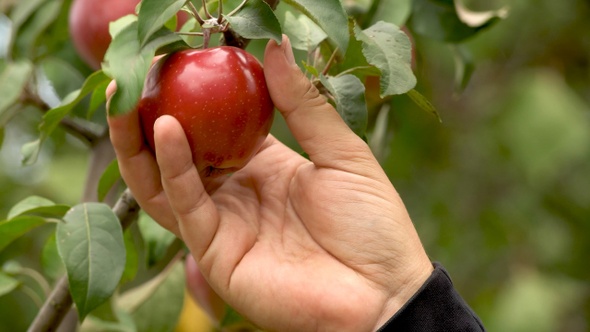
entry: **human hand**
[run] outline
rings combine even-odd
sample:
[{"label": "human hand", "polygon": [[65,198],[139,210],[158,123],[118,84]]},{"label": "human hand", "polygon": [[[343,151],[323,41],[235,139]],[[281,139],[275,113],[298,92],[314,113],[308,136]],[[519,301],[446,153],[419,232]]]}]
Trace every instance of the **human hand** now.
[{"label": "human hand", "polygon": [[180,124],[171,116],[162,116],[155,124],[156,159],[144,142],[137,112],[110,118],[111,139],[116,151],[122,175],[142,208],[163,226],[184,240],[193,255],[199,270],[217,295],[262,329],[282,331],[369,331],[378,329],[420,288],[433,269],[400,198],[365,142],[351,131],[333,108],[296,66],[288,40],[284,39],[280,46],[270,40],[265,53],[264,70],[271,97],[295,137],[310,159],[306,159],[269,135],[259,152],[244,168],[228,176],[202,180],[193,164],[190,149]]}]

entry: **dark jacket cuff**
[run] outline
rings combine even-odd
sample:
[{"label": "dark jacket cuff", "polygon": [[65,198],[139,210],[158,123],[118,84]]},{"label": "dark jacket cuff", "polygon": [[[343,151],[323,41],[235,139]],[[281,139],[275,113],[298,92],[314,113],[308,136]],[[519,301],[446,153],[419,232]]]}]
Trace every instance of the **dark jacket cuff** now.
[{"label": "dark jacket cuff", "polygon": [[485,331],[482,322],[454,288],[449,275],[445,269],[439,263],[434,263],[434,271],[424,284],[412,298],[385,324],[377,331],[427,331],[431,332],[442,331]]}]

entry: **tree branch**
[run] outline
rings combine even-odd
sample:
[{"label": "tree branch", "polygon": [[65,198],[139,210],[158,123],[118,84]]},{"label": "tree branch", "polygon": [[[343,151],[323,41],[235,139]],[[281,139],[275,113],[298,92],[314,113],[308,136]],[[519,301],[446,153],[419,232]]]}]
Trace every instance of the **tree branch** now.
[{"label": "tree branch", "polygon": [[[71,134],[77,137],[86,143],[91,146],[98,140],[101,135],[95,131],[85,126],[81,123],[74,120],[70,118],[65,118],[61,120],[60,125],[67,131]],[[37,94],[31,92],[27,89],[25,89],[21,98],[20,102],[24,105],[31,105],[36,107],[44,113],[46,113],[52,108],[44,102]]]}]

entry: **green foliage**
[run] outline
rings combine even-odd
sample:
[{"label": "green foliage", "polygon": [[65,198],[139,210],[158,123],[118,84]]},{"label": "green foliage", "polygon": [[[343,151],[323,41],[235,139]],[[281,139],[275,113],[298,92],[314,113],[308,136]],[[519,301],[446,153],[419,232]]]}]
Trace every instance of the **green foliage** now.
[{"label": "green foliage", "polygon": [[338,112],[351,129],[360,137],[364,137],[366,133],[368,118],[364,94],[365,90],[364,86],[360,80],[354,75],[347,74],[342,76],[332,77],[320,76],[321,83],[327,88],[333,97]]},{"label": "green foliage", "polygon": [[3,127],[18,110],[18,108],[11,107],[16,103],[20,97],[33,72],[33,66],[28,60],[21,60],[21,61],[9,63],[3,69],[0,74],[0,127]]},{"label": "green foliage", "polygon": [[314,22],[322,28],[337,47],[340,53],[344,54],[348,48],[349,36],[346,29],[342,29],[347,25],[348,20],[345,12],[339,0],[327,0],[323,1],[305,0],[285,0],[285,2],[302,12]]},{"label": "green foliage", "polygon": [[96,203],[86,203],[74,207],[65,215],[62,222],[57,225],[57,245],[58,251],[66,267],[71,293],[77,308],[80,319],[84,318],[88,313],[106,301],[113,293],[118,285],[125,266],[125,248],[121,226],[119,220],[108,206]]},{"label": "green foliage", "polygon": [[404,94],[416,86],[416,79],[411,68],[412,55],[411,54],[412,46],[407,35],[396,26],[392,24],[380,21],[365,30],[355,29],[355,35],[358,40],[363,42],[362,47],[362,51],[368,62],[378,68],[381,73],[381,87],[380,94],[383,97],[395,94]]},{"label": "green foliage", "polygon": [[280,23],[267,3],[261,0],[251,0],[246,3],[238,12],[232,15],[224,16],[234,30],[242,37],[250,39],[273,39],[280,44],[282,37],[282,32]]},{"label": "green foliage", "polygon": [[159,29],[164,26],[171,17],[175,16],[178,11],[182,8],[186,1],[187,0],[168,0],[164,1],[154,0],[145,0],[141,2],[141,8],[138,16],[138,34],[140,46],[144,47],[152,35]]},{"label": "green foliage", "polygon": [[16,289],[19,285],[20,284],[18,280],[9,276],[8,275],[4,273],[0,273],[0,296],[2,296],[11,292]]},{"label": "green foliage", "polygon": [[60,124],[60,123],[73,109],[85,97],[106,81],[107,81],[106,75],[101,71],[97,71],[88,77],[80,89],[72,92],[67,96],[64,99],[59,106],[50,110],[43,116],[43,120],[39,126],[40,135],[38,139],[27,144],[22,147],[23,159],[23,163],[28,166],[37,160],[41,147],[44,142]]},{"label": "green foliage", "polygon": [[139,100],[145,79],[157,50],[161,47],[179,41],[180,37],[166,29],[161,29],[152,34],[150,40],[142,47],[137,38],[139,22],[132,22],[115,36],[105,56],[106,66],[106,71],[117,83],[117,90],[111,100],[111,114],[115,115],[128,113],[133,109]]},{"label": "green foliage", "polygon": [[103,201],[106,196],[116,183],[121,180],[121,176],[117,160],[115,159],[109,164],[103,172],[99,180],[97,188],[97,195],[99,201]]},{"label": "green foliage", "polygon": [[133,321],[137,331],[169,331],[173,329],[176,324],[182,308],[184,293],[184,289],[177,286],[184,284],[184,270],[183,265],[177,262],[161,274],[138,287],[130,290],[117,299],[117,305],[125,311]]},{"label": "green foliage", "polygon": [[328,36],[321,28],[305,15],[300,15],[296,17],[292,12],[286,12],[285,16],[284,25],[286,30],[291,32],[290,41],[293,48],[298,50],[309,51],[315,50]]},{"label": "green foliage", "polygon": [[57,205],[50,201],[44,198],[36,196],[31,196],[14,205],[9,212],[6,220],[0,221],[0,234],[3,234],[0,238],[0,251],[10,244],[10,243],[33,229],[42,225],[52,218],[59,218],[66,213],[69,207],[62,205]]}]

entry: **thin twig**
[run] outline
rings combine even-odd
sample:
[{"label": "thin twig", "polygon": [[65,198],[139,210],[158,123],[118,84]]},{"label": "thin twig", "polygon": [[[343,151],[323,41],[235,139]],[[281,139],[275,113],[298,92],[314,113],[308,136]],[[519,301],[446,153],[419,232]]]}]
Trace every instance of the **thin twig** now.
[{"label": "thin twig", "polygon": [[188,0],[186,3],[186,4],[199,24],[200,25],[202,26],[204,24],[204,20],[203,19],[200,15],[197,9],[192,2],[193,1]]},{"label": "thin twig", "polygon": [[[71,134],[77,137],[86,143],[91,146],[96,142],[100,135],[93,130],[79,122],[75,121],[70,118],[64,118],[60,121],[60,125]],[[44,113],[46,113],[52,108],[44,102],[37,94],[31,92],[26,88],[21,98],[20,102],[24,105],[31,105],[36,107]]]}]

